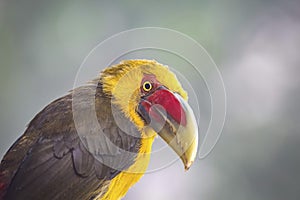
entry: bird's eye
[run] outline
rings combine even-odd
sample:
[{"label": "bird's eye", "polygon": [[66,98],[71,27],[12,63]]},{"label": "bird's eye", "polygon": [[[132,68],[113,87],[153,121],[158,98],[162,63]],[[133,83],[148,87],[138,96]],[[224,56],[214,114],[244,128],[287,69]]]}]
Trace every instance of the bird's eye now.
[{"label": "bird's eye", "polygon": [[143,90],[147,92],[148,92],[152,89],[152,85],[151,82],[147,81],[146,80],[143,84]]}]

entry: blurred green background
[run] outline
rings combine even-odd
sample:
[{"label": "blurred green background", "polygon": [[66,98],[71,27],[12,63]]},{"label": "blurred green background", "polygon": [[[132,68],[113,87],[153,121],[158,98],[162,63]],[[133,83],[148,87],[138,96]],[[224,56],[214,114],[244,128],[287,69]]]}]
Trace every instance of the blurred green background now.
[{"label": "blurred green background", "polygon": [[28,1],[0,0],[0,125],[1,129],[0,142],[0,158],[24,130],[25,126],[34,116],[39,111],[52,100],[63,95],[72,88],[77,70],[87,53],[97,44],[112,35],[131,28],[150,26],[156,26],[174,29],[189,35],[204,46],[218,65],[224,79],[228,101],[228,109],[226,122],[221,139],[211,155],[203,160],[197,160],[194,166],[187,173],[183,172],[182,164],[178,162],[170,167],[155,173],[146,174],[141,181],[130,190],[125,199],[164,200],[168,199],[237,200],[280,200],[284,199],[295,200],[300,199],[300,139],[299,135],[300,101],[300,2],[296,0],[292,1],[267,0],[263,1],[254,0],[202,1],[108,1]]}]

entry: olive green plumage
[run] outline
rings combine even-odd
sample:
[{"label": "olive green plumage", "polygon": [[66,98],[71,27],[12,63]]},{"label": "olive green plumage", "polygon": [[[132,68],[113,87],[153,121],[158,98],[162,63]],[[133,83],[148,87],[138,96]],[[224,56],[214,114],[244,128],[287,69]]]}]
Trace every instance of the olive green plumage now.
[{"label": "olive green plumage", "polygon": [[[113,177],[120,173],[120,170],[113,169],[100,162],[89,152],[86,149],[79,137],[75,127],[72,111],[72,93],[67,95],[51,103],[40,112],[30,123],[25,133],[17,140],[4,157],[0,165],[1,179],[6,185],[6,192],[2,191],[3,199],[47,199],[51,200],[56,199],[72,199],[74,200],[91,199],[101,193],[105,193],[106,186]],[[77,94],[84,93],[84,95],[80,95],[78,105],[73,105],[82,112],[93,112],[90,101],[89,96],[95,95],[95,105],[99,122],[104,131],[113,143],[119,147],[128,151],[137,152],[140,144],[140,139],[129,135],[120,130],[113,119],[111,112],[111,100],[109,96],[103,94],[101,85],[94,80],[93,84],[75,89]],[[134,134],[140,134],[134,126],[127,118],[122,118],[124,124],[129,125]],[[127,157],[121,168],[126,169],[133,163],[134,157],[129,158]],[[105,152],[106,145],[98,145],[99,152]],[[116,159],[115,157],[107,156],[106,159]],[[89,131],[91,127],[84,127]],[[121,157],[124,155],[120,154],[117,156]],[[103,160],[106,155],[102,155]]]}]

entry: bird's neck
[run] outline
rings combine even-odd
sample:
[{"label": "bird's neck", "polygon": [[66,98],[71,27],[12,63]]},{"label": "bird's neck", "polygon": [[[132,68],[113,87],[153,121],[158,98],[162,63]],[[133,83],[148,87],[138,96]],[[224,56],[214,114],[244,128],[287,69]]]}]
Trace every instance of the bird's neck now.
[{"label": "bird's neck", "polygon": [[151,150],[153,141],[157,134],[152,131],[154,130],[144,130],[142,133],[143,136],[148,136],[141,139],[141,146],[137,157],[133,165],[128,168],[128,169],[122,172],[113,179],[110,183],[107,191],[104,195],[103,197],[99,198],[99,200],[112,200],[121,199],[133,185],[137,182],[138,182],[145,172],[148,166],[150,159]]}]

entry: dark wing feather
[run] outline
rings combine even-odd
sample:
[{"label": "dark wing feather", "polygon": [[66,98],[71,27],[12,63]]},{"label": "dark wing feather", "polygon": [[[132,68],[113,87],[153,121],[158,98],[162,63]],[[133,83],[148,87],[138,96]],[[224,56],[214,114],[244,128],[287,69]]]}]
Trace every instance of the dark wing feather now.
[{"label": "dark wing feather", "polygon": [[[98,85],[96,95],[94,86],[85,86],[75,90],[77,93],[78,102],[74,105],[86,117],[75,127],[72,109],[72,94],[67,95],[51,103],[32,120],[23,136],[14,144],[4,157],[0,166],[0,185],[4,185],[0,191],[0,198],[7,199],[70,199],[74,200],[91,199],[99,193],[104,193],[110,180],[118,174],[133,164],[140,145],[139,133],[135,126],[115,107],[111,105],[110,98],[102,94],[101,86]],[[89,121],[90,116],[96,109],[97,120],[100,124],[101,129],[97,129],[94,124]],[[117,115],[113,118],[112,111],[112,106],[118,111]],[[95,105],[91,104],[92,98],[96,98]],[[121,123],[127,130],[119,127],[119,123]],[[81,130],[81,138],[79,137],[78,128]],[[129,136],[127,131],[131,131]],[[116,122],[117,117],[118,126]]]}]

